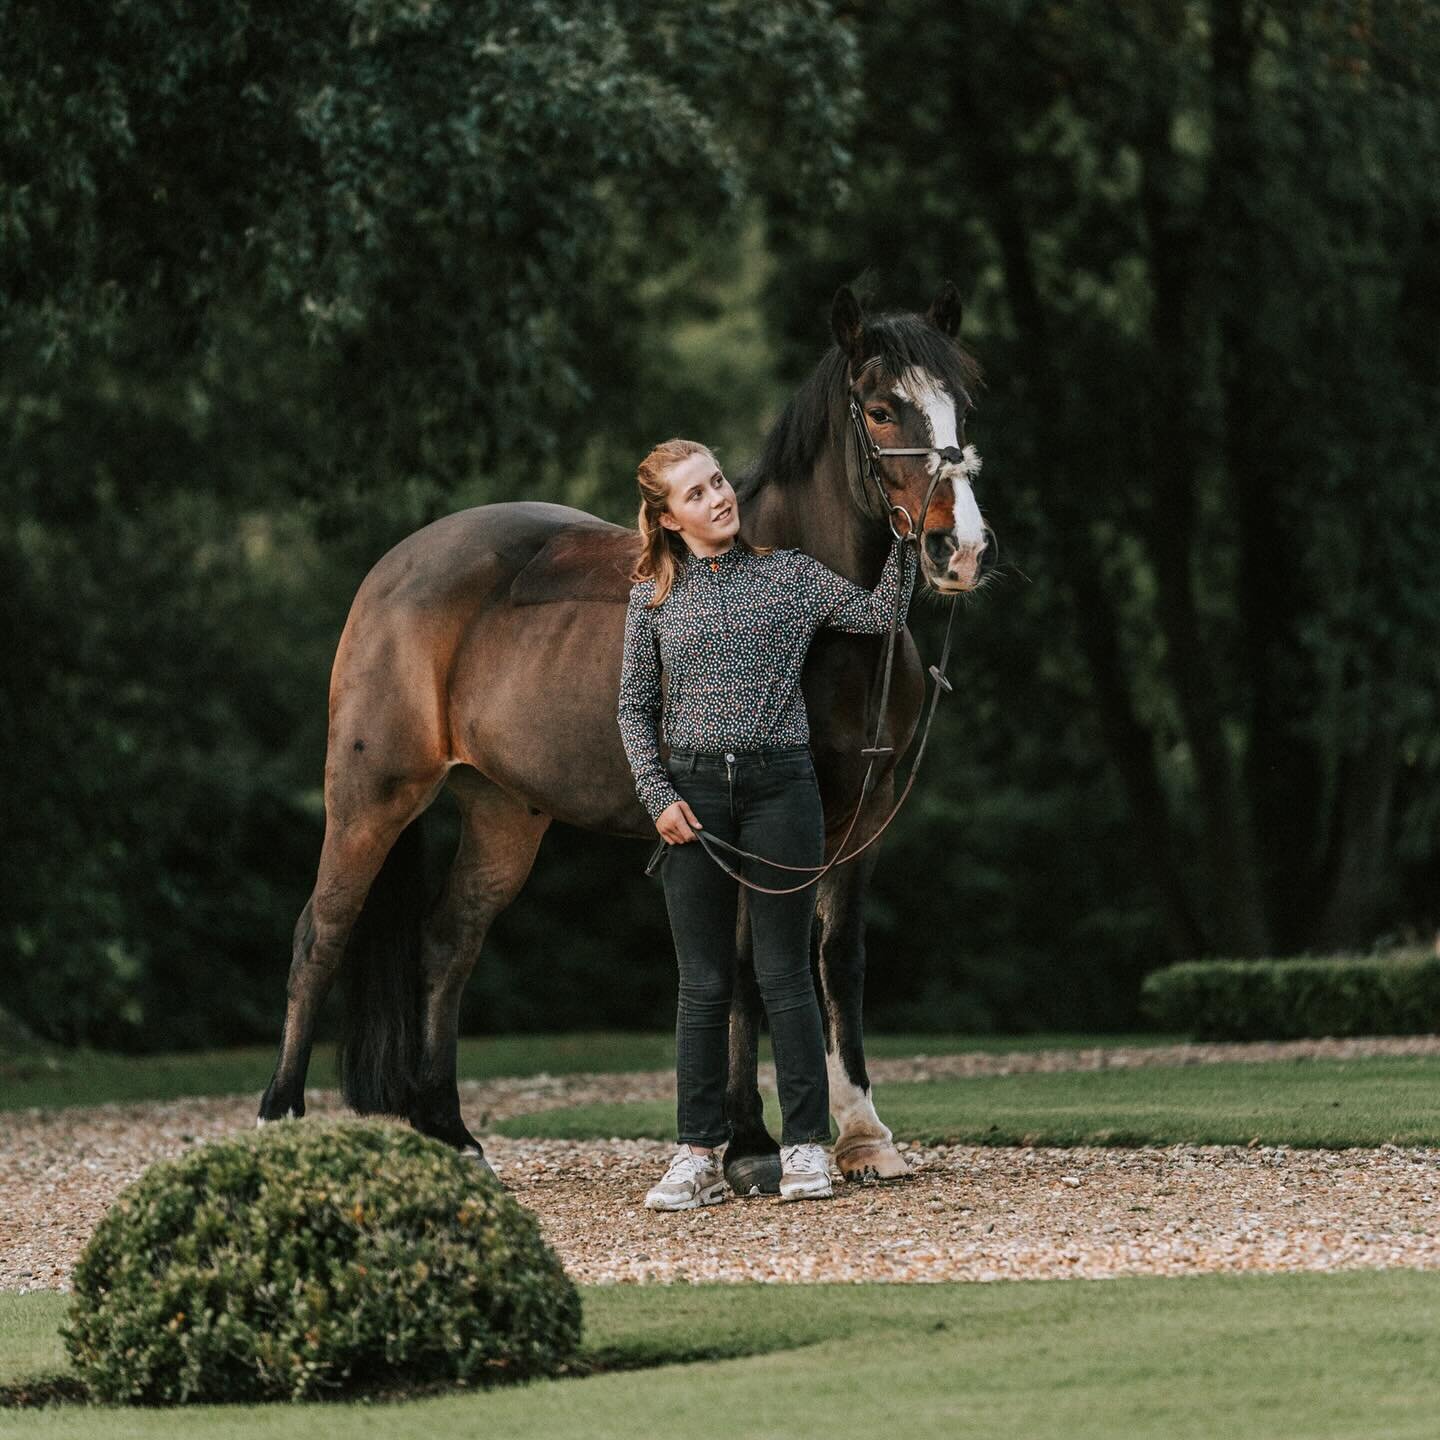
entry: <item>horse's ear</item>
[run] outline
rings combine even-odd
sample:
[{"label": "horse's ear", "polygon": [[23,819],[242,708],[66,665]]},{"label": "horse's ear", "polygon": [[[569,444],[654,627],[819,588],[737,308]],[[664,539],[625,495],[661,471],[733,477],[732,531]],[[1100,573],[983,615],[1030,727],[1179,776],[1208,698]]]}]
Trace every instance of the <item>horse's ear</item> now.
[{"label": "horse's ear", "polygon": [[929,322],[952,340],[960,333],[963,314],[963,305],[958,291],[953,283],[947,279],[932,303],[926,317]]},{"label": "horse's ear", "polygon": [[863,360],[864,331],[861,307],[849,286],[843,284],[837,291],[832,302],[831,319],[832,332],[837,343],[847,356],[853,366]]}]

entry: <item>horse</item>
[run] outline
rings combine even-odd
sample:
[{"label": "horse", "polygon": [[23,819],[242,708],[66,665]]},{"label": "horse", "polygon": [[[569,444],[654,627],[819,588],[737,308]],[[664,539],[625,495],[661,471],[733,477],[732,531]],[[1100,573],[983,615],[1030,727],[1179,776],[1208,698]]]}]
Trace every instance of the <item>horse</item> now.
[{"label": "horse", "polygon": [[[564,505],[521,499],[448,514],[410,535],[381,557],[360,585],[340,637],[331,676],[324,784],[325,830],[314,888],[295,925],[280,1054],[259,1106],[258,1124],[304,1115],[305,1082],[318,1012],[342,969],[348,994],[340,1057],[342,1097],[356,1113],[395,1115],[491,1168],[461,1114],[456,1070],[459,1002],[493,919],[520,894],[547,828],[556,821],[615,836],[656,838],[621,747],[616,714],[624,621],[639,533]],[[848,286],[835,293],[830,319],[833,342],[735,482],[747,542],[800,548],[843,575],[873,588],[889,547],[898,504],[917,520],[918,583],[943,596],[974,590],[981,581],[990,535],[971,488],[969,466],[956,463],[981,370],[959,340],[962,300],[948,281],[925,313],[865,314]],[[837,1165],[848,1180],[898,1179],[909,1169],[874,1107],[863,1047],[864,901],[879,845],[819,880],[811,956],[818,964]],[[871,674],[885,638],[820,631],[801,677],[825,817],[827,856],[845,832],[862,788]],[[778,1146],[766,1129],[756,1075],[761,1001],[754,977],[742,887],[726,1101],[733,1136],[726,1150],[726,1179],[739,1191],[778,1188]],[[923,668],[908,629],[899,630],[881,744],[891,748],[859,813],[855,839],[869,836],[891,809],[896,764],[915,732],[924,692]],[[419,819],[443,787],[459,802],[460,839],[438,899],[426,903]],[[922,452],[878,462],[889,507],[871,490],[849,452],[862,422],[874,445]]]}]

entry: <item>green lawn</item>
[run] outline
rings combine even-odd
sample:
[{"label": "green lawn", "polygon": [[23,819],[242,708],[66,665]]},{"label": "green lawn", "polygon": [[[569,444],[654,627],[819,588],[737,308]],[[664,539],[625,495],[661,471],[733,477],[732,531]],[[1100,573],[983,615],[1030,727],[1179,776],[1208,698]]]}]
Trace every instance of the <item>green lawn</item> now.
[{"label": "green lawn", "polygon": [[[1084,1144],[1259,1143],[1333,1147],[1440,1143],[1440,1058],[1392,1058],[1341,1062],[1279,1062],[1019,1075],[879,1086],[875,1095],[882,1116],[899,1137],[926,1142],[1069,1145]],[[495,1127],[509,1136],[667,1139],[674,1135],[674,1106],[667,1102],[578,1107],[518,1117]],[[780,1120],[771,1095],[768,1106],[773,1130]]]},{"label": "green lawn", "polygon": [[[561,1440],[690,1433],[745,1437],[871,1433],[1079,1440],[1224,1437],[1248,1440],[1433,1437],[1440,1403],[1440,1276],[1403,1272],[1326,1275],[1038,1282],[997,1285],[598,1288],[585,1290],[586,1346],[592,1358],[654,1368],[396,1404],[118,1410],[67,1406],[6,1414],[6,1435],[121,1440],[168,1436],[213,1440],[276,1436],[320,1440],[422,1433],[429,1440],[472,1440],[476,1435]],[[5,1372],[11,1376],[54,1348],[58,1296],[0,1297]]]},{"label": "green lawn", "polygon": [[[0,1059],[0,1110],[251,1093],[258,1099],[274,1067],[275,1051],[270,1046],[132,1058],[102,1052],[57,1050]],[[541,1073],[612,1072],[671,1068],[674,1063],[673,1034],[599,1032],[563,1035],[529,1035],[467,1039],[461,1042],[459,1069],[462,1080]],[[971,1050],[995,1052],[1117,1044],[1163,1043],[1167,1036],[1041,1035],[1010,1037],[926,1034],[870,1037],[869,1051],[876,1056],[952,1053]],[[333,1047],[317,1047],[310,1081],[321,1088],[335,1085]]]},{"label": "green lawn", "polygon": [[65,1356],[57,1332],[69,1297],[45,1291],[23,1296],[0,1292],[0,1384],[9,1383],[21,1377],[65,1368]]}]

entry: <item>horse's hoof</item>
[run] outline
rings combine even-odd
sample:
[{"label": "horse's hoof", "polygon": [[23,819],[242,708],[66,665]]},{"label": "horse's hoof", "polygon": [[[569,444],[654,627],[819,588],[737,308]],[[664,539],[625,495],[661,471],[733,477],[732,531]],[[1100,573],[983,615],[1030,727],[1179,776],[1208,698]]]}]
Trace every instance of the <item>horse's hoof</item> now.
[{"label": "horse's hoof", "polygon": [[871,1183],[893,1181],[908,1178],[911,1173],[909,1165],[892,1144],[886,1141],[858,1137],[847,1144],[844,1140],[837,1144],[834,1156],[836,1164],[847,1182]]},{"label": "horse's hoof", "polygon": [[481,1150],[467,1147],[461,1153],[476,1165],[482,1175],[492,1180],[502,1189],[506,1188],[495,1170]]},{"label": "horse's hoof", "polygon": [[726,1180],[734,1194],[744,1196],[759,1194],[779,1194],[781,1167],[779,1154],[738,1155],[734,1160],[727,1159],[723,1167]]}]

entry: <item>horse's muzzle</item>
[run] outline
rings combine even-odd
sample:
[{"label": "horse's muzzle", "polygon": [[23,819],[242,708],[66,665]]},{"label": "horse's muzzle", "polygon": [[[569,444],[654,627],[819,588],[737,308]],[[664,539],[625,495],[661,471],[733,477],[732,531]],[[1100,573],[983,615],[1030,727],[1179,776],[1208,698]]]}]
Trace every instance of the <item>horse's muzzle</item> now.
[{"label": "horse's muzzle", "polygon": [[979,585],[990,548],[987,542],[958,543],[953,531],[936,529],[927,532],[924,538],[924,575],[934,589],[950,593],[973,590]]}]

